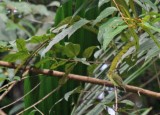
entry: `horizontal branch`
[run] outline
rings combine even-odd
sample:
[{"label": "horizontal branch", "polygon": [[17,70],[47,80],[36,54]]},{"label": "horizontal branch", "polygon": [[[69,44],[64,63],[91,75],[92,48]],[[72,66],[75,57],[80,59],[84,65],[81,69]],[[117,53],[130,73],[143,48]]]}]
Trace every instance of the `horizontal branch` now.
[{"label": "horizontal branch", "polygon": [[[70,73],[67,77],[70,79],[76,80],[89,83],[100,85],[106,85],[104,86],[114,87],[114,86],[110,81],[104,80],[93,78],[86,76],[71,74]],[[125,85],[126,92],[127,91],[132,92],[145,95],[156,98],[159,98],[160,100],[160,93],[155,92],[145,89],[134,86],[129,85]],[[38,74],[48,75],[61,78],[65,73],[63,72],[50,70],[48,69],[40,69],[27,66],[26,69],[26,70],[30,70],[28,71]],[[0,66],[1,66],[9,68],[14,68],[14,69],[18,67],[19,66],[8,62],[2,61],[0,61]]]}]

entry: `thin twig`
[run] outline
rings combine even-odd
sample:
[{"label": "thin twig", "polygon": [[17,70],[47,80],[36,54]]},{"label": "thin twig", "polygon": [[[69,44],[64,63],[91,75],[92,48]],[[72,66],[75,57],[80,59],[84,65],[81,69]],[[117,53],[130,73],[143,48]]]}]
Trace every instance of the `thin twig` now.
[{"label": "thin twig", "polygon": [[44,115],[44,113],[43,113],[35,106],[33,107],[42,115]]},{"label": "thin twig", "polygon": [[25,97],[36,89],[40,84],[39,82],[38,84],[27,93],[23,96],[19,98],[15,101],[11,103],[0,108],[0,109],[4,109],[16,103]]},{"label": "thin twig", "polygon": [[118,5],[115,0],[113,0],[113,1],[116,6],[116,7],[118,10],[122,18],[125,22],[128,26],[129,25],[127,21],[124,19],[126,19],[122,12],[121,11]]},{"label": "thin twig", "polygon": [[115,98],[115,112],[119,111],[118,110],[118,99],[117,88],[118,87],[114,86]]},{"label": "thin twig", "polygon": [[[12,84],[16,82],[18,82],[16,81],[12,81],[7,84],[1,87],[0,86],[0,91],[7,87],[8,87]],[[20,81],[21,81],[27,78],[28,77],[24,77],[19,80],[17,80]]]},{"label": "thin twig", "polygon": [[[14,83],[13,81],[11,85],[10,83],[10,85],[7,89],[0,97],[0,102],[8,93],[18,82],[19,81],[15,81]],[[22,76],[23,77],[27,75],[29,71],[29,70],[26,69]],[[7,86],[8,86],[8,85],[7,84]]]},{"label": "thin twig", "polygon": [[[81,61],[77,60],[70,59],[60,58],[55,57],[54,59],[65,61],[72,62],[80,62],[83,63]],[[86,60],[87,63],[94,64],[100,64],[104,62],[98,61],[94,61]]]},{"label": "thin twig", "polygon": [[15,86],[17,82],[16,82],[12,84],[11,84],[7,90],[0,96],[0,101],[4,98],[9,91]]}]

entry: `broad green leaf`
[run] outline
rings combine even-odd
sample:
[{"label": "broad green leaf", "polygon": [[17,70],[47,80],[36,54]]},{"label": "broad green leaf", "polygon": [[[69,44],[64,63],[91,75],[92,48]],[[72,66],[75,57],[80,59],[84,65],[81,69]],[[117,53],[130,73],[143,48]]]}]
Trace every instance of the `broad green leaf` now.
[{"label": "broad green leaf", "polygon": [[89,47],[86,49],[85,50],[83,53],[83,57],[86,58],[91,58],[89,57],[93,54],[94,50],[98,47],[96,46],[92,46],[90,47]]},{"label": "broad green leaf", "polygon": [[69,43],[65,46],[64,51],[65,55],[70,58],[74,58],[75,57],[79,54],[80,50],[80,45],[78,44]]},{"label": "broad green leaf", "polygon": [[18,51],[27,51],[26,45],[26,41],[23,39],[17,39],[16,42],[16,44]]},{"label": "broad green leaf", "polygon": [[115,17],[113,18],[112,18],[105,23],[100,26],[98,35],[98,39],[101,44],[103,44],[103,49],[105,49],[113,38],[124,29],[127,28],[127,25],[121,26],[119,26],[125,22],[119,17]]},{"label": "broad green leaf", "polygon": [[83,19],[79,20],[78,22],[76,22],[71,26],[72,28],[69,34],[68,35],[69,38],[74,32],[75,34],[76,29],[77,30],[89,22],[89,21],[85,19]]},{"label": "broad green leaf", "polygon": [[102,11],[97,18],[93,21],[93,25],[94,25],[99,22],[103,19],[114,13],[114,12],[118,10],[114,7],[108,7]]},{"label": "broad green leaf", "polygon": [[43,57],[46,53],[47,52],[52,48],[52,46],[64,39],[68,34],[69,38],[74,32],[84,25],[90,21],[84,20],[86,19],[82,19],[80,20],[77,22],[76,22],[71,26],[66,29],[65,29],[54,37],[54,38],[44,50],[42,51],[41,56]]},{"label": "broad green leaf", "polygon": [[118,34],[128,27],[127,25],[122,25],[124,26],[119,26],[115,29],[111,31],[105,32],[103,36],[104,39],[103,44],[103,49],[105,50],[108,45],[113,38]]},{"label": "broad green leaf", "polygon": [[9,54],[2,59],[9,62],[15,62],[17,60],[23,60],[27,59],[29,55],[27,51],[21,51],[13,54]]}]

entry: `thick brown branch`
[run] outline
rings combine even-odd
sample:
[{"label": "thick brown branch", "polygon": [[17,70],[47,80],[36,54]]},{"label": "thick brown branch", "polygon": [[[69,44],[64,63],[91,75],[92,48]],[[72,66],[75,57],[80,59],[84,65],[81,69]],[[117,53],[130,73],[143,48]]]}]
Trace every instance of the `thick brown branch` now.
[{"label": "thick brown branch", "polygon": [[[77,75],[73,74],[69,74],[67,77],[70,79],[81,81],[89,83],[91,83],[99,85],[105,85],[110,87],[114,87],[114,85],[110,82],[106,80],[104,80],[93,78],[86,76]],[[125,86],[126,90],[126,91],[133,92],[141,94],[151,96],[149,97],[159,98],[160,100],[160,93],[155,92],[145,89],[134,86],[128,85]],[[32,68],[28,66],[27,68],[26,66],[26,70],[28,70],[34,73],[39,74],[48,75],[58,77],[62,78],[61,77],[66,73],[58,71],[54,71],[46,69],[42,69],[44,70],[35,68],[32,67]],[[0,66],[11,68],[15,68],[18,67],[14,64],[8,62],[2,61],[0,61]]]}]

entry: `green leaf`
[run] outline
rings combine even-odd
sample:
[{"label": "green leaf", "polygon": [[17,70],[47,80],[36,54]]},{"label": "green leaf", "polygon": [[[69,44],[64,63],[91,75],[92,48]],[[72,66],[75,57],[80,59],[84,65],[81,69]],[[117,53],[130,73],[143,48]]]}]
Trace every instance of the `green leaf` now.
[{"label": "green leaf", "polygon": [[160,33],[160,29],[154,26],[153,26],[147,22],[143,22],[145,23],[141,23],[148,28]]},{"label": "green leaf", "polygon": [[83,19],[81,20],[80,20],[76,22],[71,26],[66,29],[65,29],[54,37],[54,38],[44,50],[42,51],[41,56],[43,57],[46,53],[47,52],[52,48],[52,46],[64,39],[68,34],[69,38],[74,32],[84,25],[89,22],[90,21],[88,21],[84,19]]},{"label": "green leaf", "polygon": [[3,15],[1,12],[0,17],[4,22],[7,22],[8,21],[8,17],[4,14]]},{"label": "green leaf", "polygon": [[158,10],[157,6],[153,3],[152,2],[151,0],[146,0],[141,2],[144,2],[144,4],[148,4],[154,11],[154,12],[158,12]]},{"label": "green leaf", "polygon": [[73,63],[69,63],[65,65],[65,70],[66,74],[70,73],[74,68],[76,64],[75,62],[71,62]]},{"label": "green leaf", "polygon": [[119,26],[115,29],[112,31],[104,33],[103,38],[104,36],[103,46],[104,51],[108,45],[113,38],[122,31],[128,27],[127,25],[122,25],[124,26]]},{"label": "green leaf", "polygon": [[29,29],[31,29],[33,33],[37,33],[35,32],[37,31],[34,25],[30,22],[26,20],[23,20],[19,23],[21,24]]},{"label": "green leaf", "polygon": [[87,67],[87,72],[89,76],[93,76],[93,72],[96,68],[98,65],[97,64],[93,64]]},{"label": "green leaf", "polygon": [[89,21],[85,19],[82,19],[74,23],[71,27],[72,28],[69,33],[68,36],[69,38],[74,32],[75,34],[75,31],[82,27],[84,25],[88,23]]},{"label": "green leaf", "polygon": [[48,16],[50,14],[46,7],[43,5],[31,5],[33,15],[34,14],[38,14]]},{"label": "green leaf", "polygon": [[18,51],[27,51],[26,45],[26,41],[23,39],[17,39],[16,42],[16,44]]},{"label": "green leaf", "polygon": [[6,80],[7,78],[8,77],[3,74],[0,74],[0,82],[2,82]]},{"label": "green leaf", "polygon": [[53,34],[45,34],[41,36],[32,36],[29,40],[30,43],[38,43],[46,41],[45,40],[53,38],[55,35]]},{"label": "green leaf", "polygon": [[83,57],[87,58],[91,58],[90,57],[93,53],[93,51],[98,47],[96,46],[92,46],[90,47],[89,47],[86,49],[85,50],[83,53]]},{"label": "green leaf", "polygon": [[145,26],[142,24],[139,25],[142,27],[143,31],[144,30],[149,34],[151,39],[155,42],[155,43],[160,49],[160,43],[158,39],[154,36],[150,30],[151,29],[149,29]]},{"label": "green leaf", "polygon": [[28,114],[31,115],[35,115],[37,111],[38,110],[33,110]]},{"label": "green leaf", "polygon": [[155,46],[151,46],[153,47],[148,51],[146,55],[145,60],[150,59],[151,59],[156,56],[158,56],[160,52],[160,48],[156,45],[153,45]]},{"label": "green leaf", "polygon": [[37,67],[43,66],[41,65],[48,63],[46,62],[50,62],[54,60],[53,59],[49,57],[44,57],[46,58],[43,58],[34,65]]},{"label": "green leaf", "polygon": [[151,107],[147,109],[140,115],[148,115],[148,114],[152,109],[152,107]]},{"label": "green leaf", "polygon": [[110,1],[111,0],[99,0],[98,7],[100,7],[104,4]]},{"label": "green leaf", "polygon": [[8,43],[4,41],[0,41],[0,47],[4,47],[7,46]]},{"label": "green leaf", "polygon": [[127,25],[120,25],[124,23],[124,21],[119,17],[115,17],[113,18],[112,18],[108,21],[102,25],[101,25],[99,30],[98,37],[99,42],[103,44],[102,47],[103,45],[103,49],[107,49],[106,48],[110,42],[115,36],[128,27]]},{"label": "green leaf", "polygon": [[6,29],[7,31],[12,30],[16,30],[16,29],[20,30],[24,32],[29,36],[31,36],[30,32],[23,26],[19,24],[15,24],[13,21],[9,20],[6,25]]},{"label": "green leaf", "polygon": [[47,6],[53,6],[56,7],[54,6],[59,7],[60,6],[60,2],[58,1],[53,1]]},{"label": "green leaf", "polygon": [[77,87],[71,91],[67,92],[64,96],[64,98],[67,102],[69,98],[69,97],[74,94],[77,93],[79,93],[81,89],[81,86]]},{"label": "green leaf", "polygon": [[19,81],[22,79],[18,76],[14,76],[14,80]]},{"label": "green leaf", "polygon": [[58,61],[57,63],[57,61],[54,63],[52,65],[50,69],[55,69],[65,64],[66,62],[67,64],[67,60],[61,60],[63,61]]},{"label": "green leaf", "polygon": [[80,45],[78,44],[69,43],[65,46],[64,51],[65,55],[70,58],[74,58],[75,57],[79,54],[80,50]]},{"label": "green leaf", "polygon": [[27,51],[22,51],[12,54],[10,54],[4,57],[3,60],[6,61],[11,62],[15,62],[17,60],[23,60],[27,59],[29,55]]},{"label": "green leaf", "polygon": [[74,17],[70,16],[65,18],[57,25],[56,29],[57,28],[67,24],[73,24],[75,22],[80,20],[82,18],[80,16],[76,16]]},{"label": "green leaf", "polygon": [[102,11],[97,18],[93,21],[93,25],[94,25],[99,22],[103,19],[114,13],[114,12],[118,10],[114,7],[108,7]]},{"label": "green leaf", "polygon": [[0,52],[4,52],[9,50],[8,43],[3,41],[0,41]]},{"label": "green leaf", "polygon": [[86,65],[90,65],[90,63],[86,61],[86,58],[76,58],[75,56],[74,60],[77,62],[80,62]]},{"label": "green leaf", "polygon": [[128,100],[123,100],[120,102],[128,105],[133,106],[135,105],[132,101]]}]

